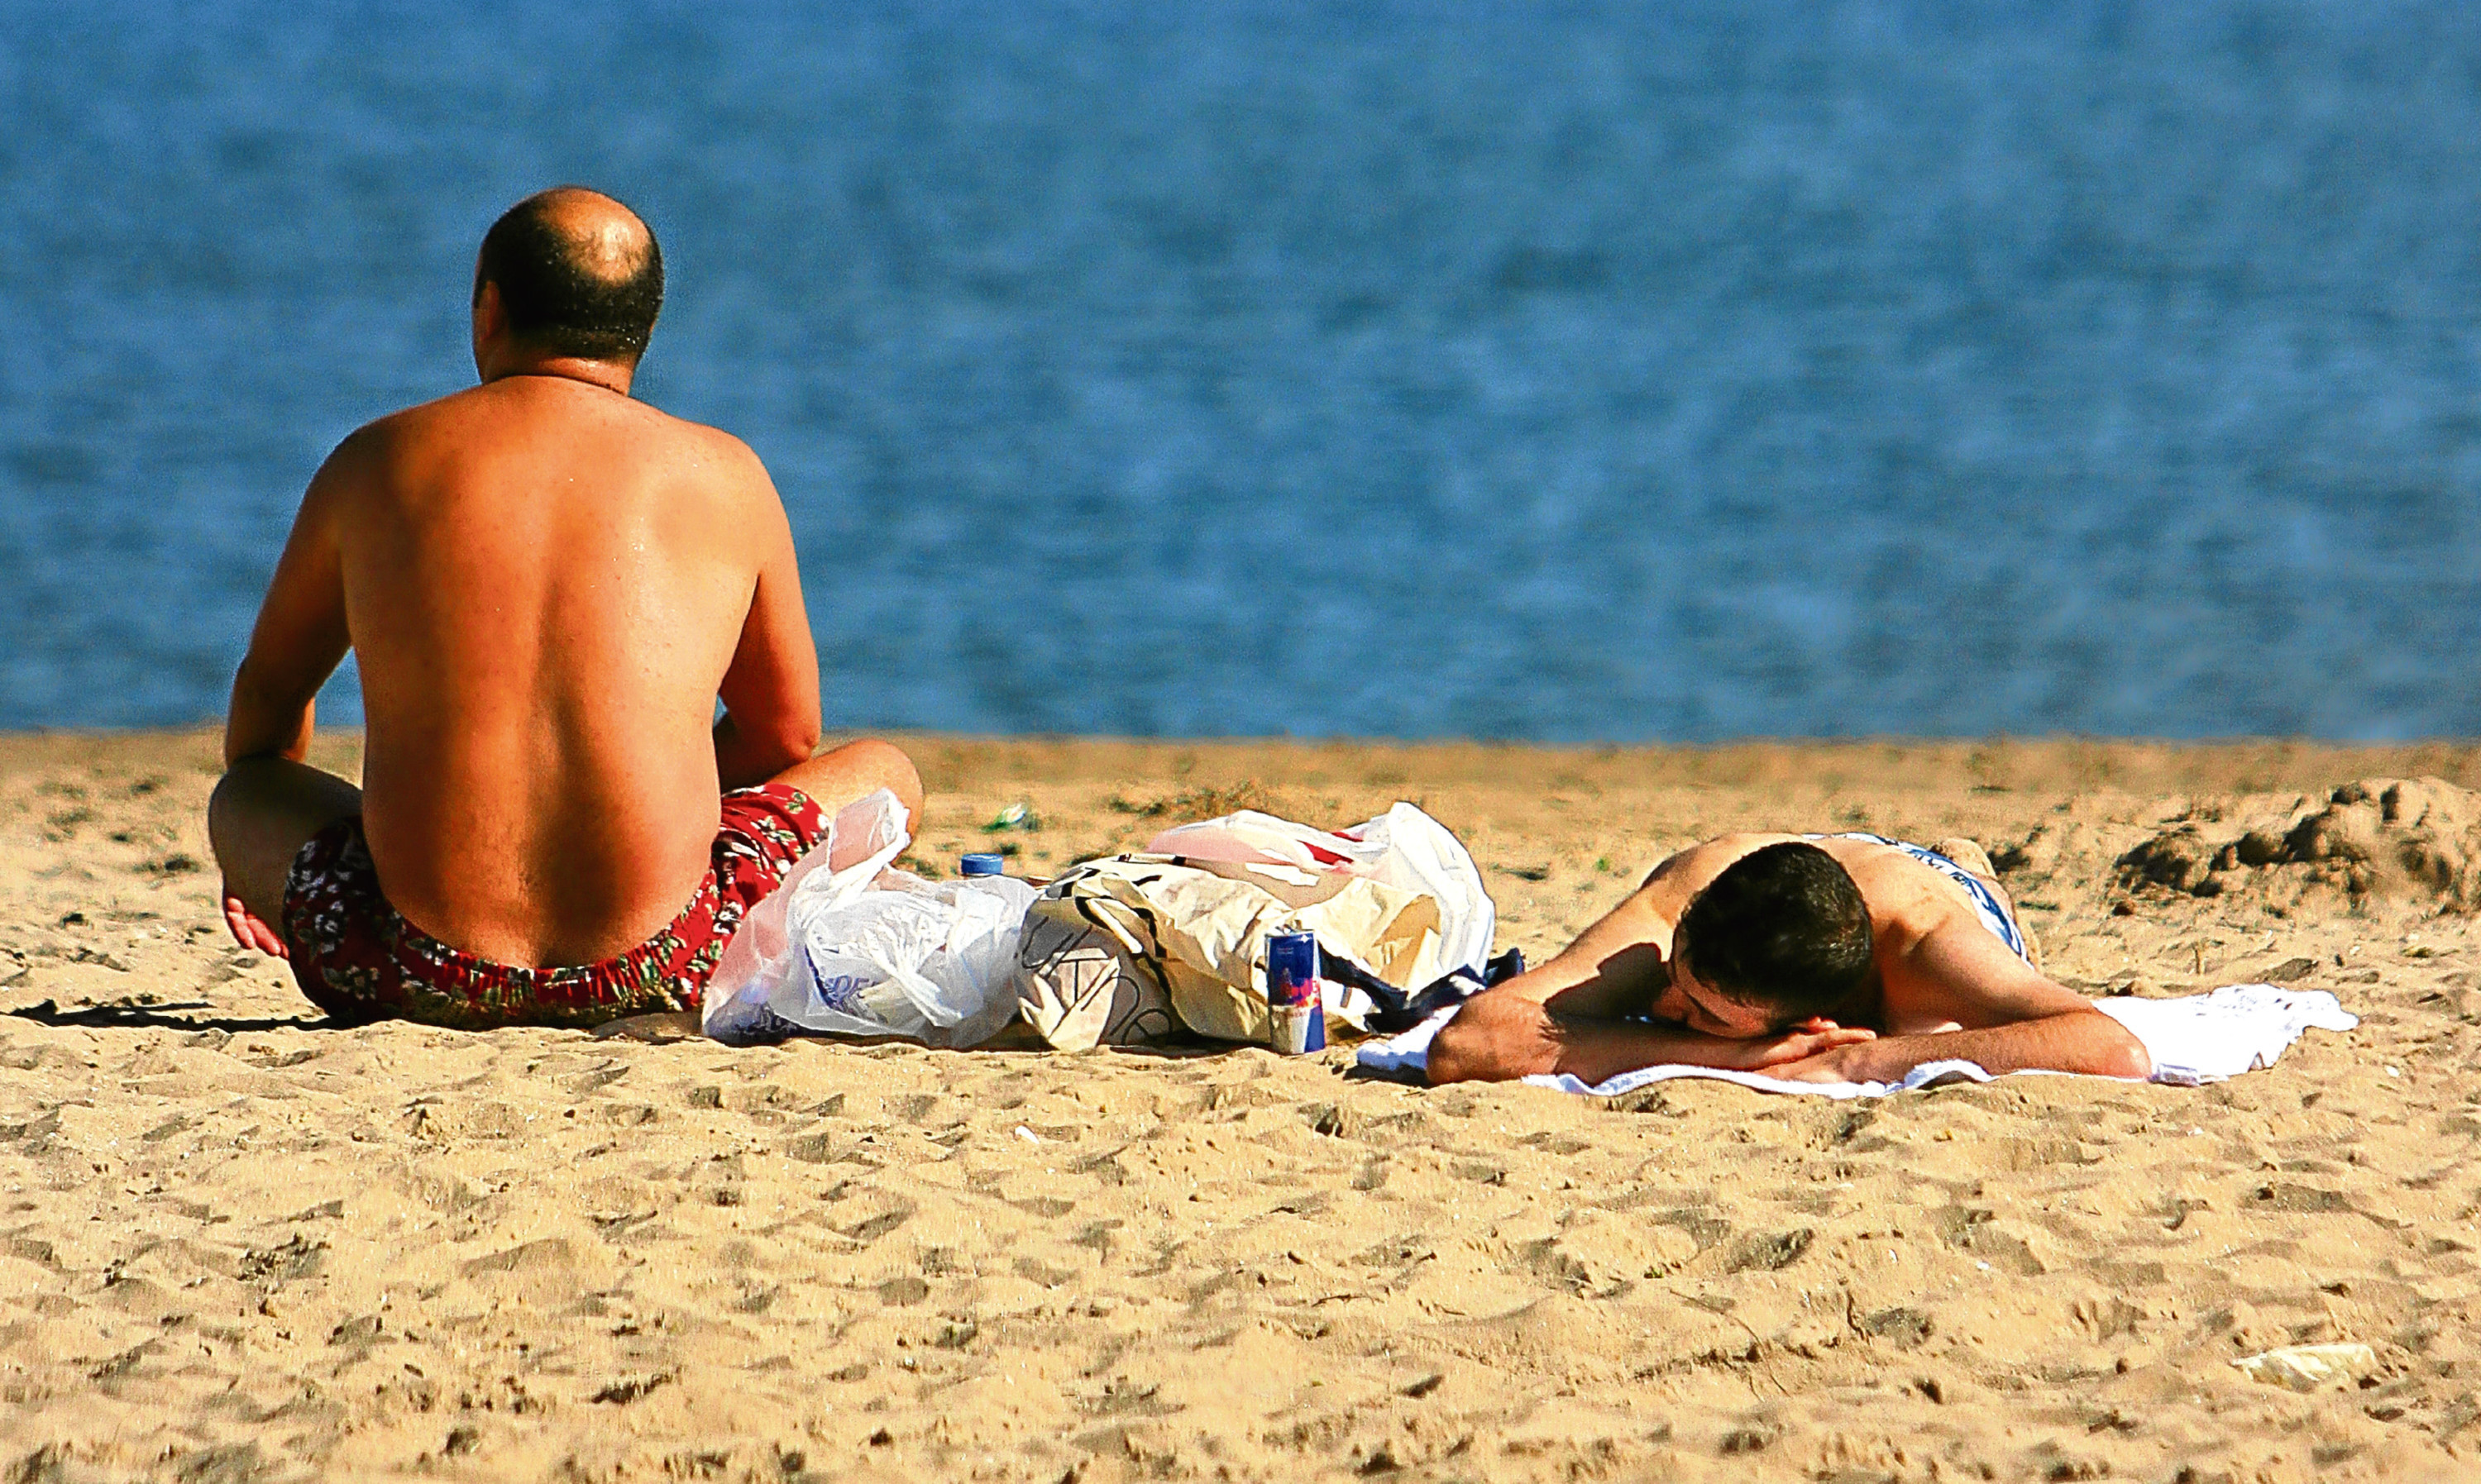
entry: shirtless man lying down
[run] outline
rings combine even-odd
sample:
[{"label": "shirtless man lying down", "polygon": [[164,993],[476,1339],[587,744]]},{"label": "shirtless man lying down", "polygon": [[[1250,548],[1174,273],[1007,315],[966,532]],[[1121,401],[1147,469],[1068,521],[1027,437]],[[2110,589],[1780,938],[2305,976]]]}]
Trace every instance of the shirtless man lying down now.
[{"label": "shirtless man lying down", "polygon": [[2144,1079],[2153,1066],[2134,1035],[2035,968],[2007,898],[1974,846],[1972,871],[1935,851],[1866,835],[1814,837],[1747,833],[1713,840],[1666,858],[1638,891],[1554,958],[1469,1001],[1433,1041],[1427,1066],[1432,1082],[1571,1073],[1588,1084],[1646,1065],[1683,1063],[1760,1071],[1782,1080],[1894,1082],[1922,1061],[1965,1058],[1994,1073],[2034,1068]]},{"label": "shirtless man lying down", "polygon": [[[662,301],[662,255],[647,226],[617,200],[566,187],[519,202],[486,235],[475,273],[471,341],[481,385],[371,423],[339,445],[309,485],[233,687],[222,780],[209,810],[230,928],[243,945],[286,957],[308,998],[342,1021],[395,1015],[450,1025],[588,1024],[652,1010],[692,1008],[744,910],[776,883],[843,804],[884,786],[918,811],[922,787],[905,754],[886,742],[860,742],[813,757],[822,730],[817,667],[786,513],[751,450],[728,434],[669,417],[627,395]],[[314,696],[350,648],[358,653],[368,733],[362,789],[306,766]]]}]

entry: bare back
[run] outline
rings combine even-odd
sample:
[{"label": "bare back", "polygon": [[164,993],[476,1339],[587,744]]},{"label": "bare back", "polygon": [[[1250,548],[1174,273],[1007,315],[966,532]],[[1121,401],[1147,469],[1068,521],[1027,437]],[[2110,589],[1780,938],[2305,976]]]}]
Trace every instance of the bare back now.
[{"label": "bare back", "polygon": [[[1896,847],[1867,837],[1756,834],[1724,837],[1680,853],[1663,864],[1681,863],[1680,881],[1663,894],[1673,929],[1691,899],[1729,866],[1766,845],[1803,839],[1835,858],[1850,875],[1870,914],[1874,966],[1866,998],[1876,1013],[1866,1023],[1879,1030],[1900,1034],[1949,1031],[1989,1014],[1981,1001],[1992,988],[2014,994],[2039,992],[2040,975],[1982,926],[1962,885]],[[1924,972],[1923,945],[1938,942],[1934,972]],[[1965,974],[1948,973],[1959,956],[1967,960]]]},{"label": "bare back", "polygon": [[[405,919],[456,947],[508,963],[536,965],[595,962],[641,942],[683,908],[706,873],[719,813],[714,711],[764,580],[792,589],[768,594],[799,615],[789,532],[775,492],[754,455],[729,435],[672,418],[612,390],[555,376],[510,376],[375,423],[339,448],[304,504],[332,540],[350,640],[358,653],[367,721],[363,823],[381,885]],[[814,678],[814,657],[792,658]]]},{"label": "bare back", "polygon": [[1874,967],[1863,999],[1872,1013],[1859,1024],[1896,1034],[1934,1032],[2018,1014],[2027,1007],[2065,1008],[2069,993],[2050,984],[1982,926],[1963,887],[1899,849],[1870,839],[1752,833],[1720,837],[1680,851],[1658,865],[1639,891],[1582,935],[1572,948],[1535,972],[1546,993],[1573,995],[1601,1014],[1636,1013],[1666,991],[1676,925],[1696,897],[1733,863],[1768,845],[1805,840],[1833,856],[1849,872],[1871,915]]}]

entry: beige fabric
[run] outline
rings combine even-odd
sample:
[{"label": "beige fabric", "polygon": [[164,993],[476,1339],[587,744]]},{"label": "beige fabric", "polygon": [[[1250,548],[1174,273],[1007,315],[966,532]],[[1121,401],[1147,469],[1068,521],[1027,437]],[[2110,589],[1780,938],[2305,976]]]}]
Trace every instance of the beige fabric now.
[{"label": "beige fabric", "polygon": [[[1021,1014],[1051,1045],[1066,1050],[1157,1039],[1170,1028],[1159,1012],[1164,1004],[1192,1031],[1223,1040],[1259,1041],[1268,1030],[1264,987],[1265,941],[1272,934],[1307,930],[1389,983],[1412,989],[1442,975],[1438,904],[1427,897],[1363,877],[1273,865],[1197,861],[1177,857],[1126,856],[1081,865],[1047,887],[1030,915],[1019,978]],[[1361,1028],[1371,1008],[1366,995],[1335,988],[1327,1004],[1330,1026]]]},{"label": "beige fabric", "polygon": [[1017,981],[1020,1016],[1053,1048],[1079,1052],[1095,1046],[1146,1044],[1166,1038],[1179,1025],[1160,970],[1146,961],[1145,938],[1121,926],[1123,910],[1107,898],[1039,901],[1025,922]]}]

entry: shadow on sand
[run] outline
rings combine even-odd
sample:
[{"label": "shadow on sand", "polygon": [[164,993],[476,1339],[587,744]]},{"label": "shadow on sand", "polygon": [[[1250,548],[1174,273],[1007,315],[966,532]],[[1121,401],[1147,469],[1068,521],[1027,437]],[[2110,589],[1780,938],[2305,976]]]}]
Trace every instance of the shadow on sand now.
[{"label": "shadow on sand", "polygon": [[213,1010],[216,1006],[205,1001],[139,1005],[124,1001],[63,1011],[51,999],[0,1013],[48,1026],[129,1028],[161,1028],[195,1031],[213,1030],[239,1033],[292,1029],[315,1030],[344,1028],[346,1024],[327,1018],[239,1018],[185,1015],[183,1011]]}]

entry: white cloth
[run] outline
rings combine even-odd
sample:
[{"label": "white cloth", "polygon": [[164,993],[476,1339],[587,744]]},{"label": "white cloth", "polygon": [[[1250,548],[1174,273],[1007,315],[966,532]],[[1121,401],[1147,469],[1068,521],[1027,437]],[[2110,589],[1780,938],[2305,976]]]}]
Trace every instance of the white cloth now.
[{"label": "white cloth", "polygon": [[2163,1000],[2113,998],[2094,1002],[2096,1008],[2115,1019],[2145,1044],[2154,1061],[2153,1081],[2187,1085],[2212,1082],[2273,1064],[2309,1028],[2346,1032],[2359,1025],[2357,1016],[2343,1010],[2333,994],[2323,991],[2292,991],[2261,983],[2224,987],[2207,995]]},{"label": "white cloth", "polygon": [[[2168,1000],[2109,999],[2093,1002],[2144,1043],[2154,1062],[2153,1081],[2195,1086],[2270,1065],[2309,1028],[2346,1031],[2359,1025],[2330,992],[2284,990],[2264,983],[2223,987],[2209,994]],[[1878,1096],[1961,1080],[1989,1081],[1994,1075],[1970,1060],[1942,1060],[1920,1064],[1896,1083],[1789,1081],[1759,1073],[1682,1064],[1658,1065],[1625,1072],[1590,1086],[1572,1075],[1539,1075],[1524,1079],[1528,1083],[1569,1093],[1613,1096],[1664,1080],[1682,1078],[1717,1079],[1760,1090],[1844,1099]],[[1425,1070],[1429,1044],[1455,1010],[1451,1008],[1393,1038],[1365,1045],[1357,1054],[1358,1065],[1382,1073],[1419,1075]]]}]

